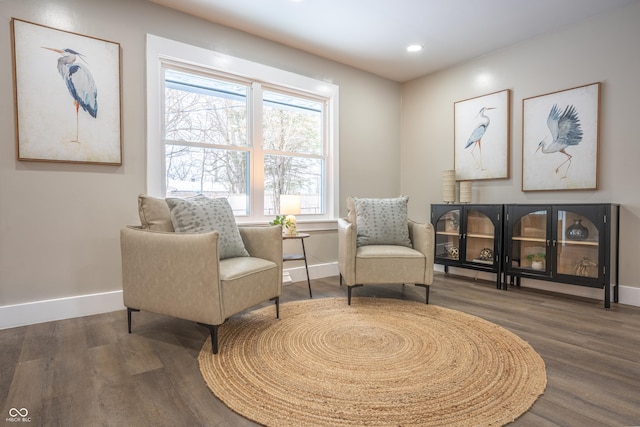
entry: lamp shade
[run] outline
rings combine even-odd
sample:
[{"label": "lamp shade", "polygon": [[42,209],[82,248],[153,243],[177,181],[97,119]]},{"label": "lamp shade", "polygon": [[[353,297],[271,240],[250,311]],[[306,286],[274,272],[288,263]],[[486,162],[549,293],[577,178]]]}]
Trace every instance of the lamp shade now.
[{"label": "lamp shade", "polygon": [[447,203],[451,203],[455,202],[455,170],[443,170],[442,175],[442,193],[443,201]]},{"label": "lamp shade", "polygon": [[472,195],[472,181],[461,181],[460,184],[460,203],[471,203]]},{"label": "lamp shade", "polygon": [[280,214],[287,215],[295,215],[300,214],[301,206],[301,199],[300,195],[280,195]]}]

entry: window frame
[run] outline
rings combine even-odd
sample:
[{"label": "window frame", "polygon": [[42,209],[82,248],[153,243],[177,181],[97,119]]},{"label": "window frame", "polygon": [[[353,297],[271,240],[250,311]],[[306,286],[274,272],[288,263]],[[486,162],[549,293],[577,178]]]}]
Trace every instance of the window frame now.
[{"label": "window frame", "polygon": [[[164,117],[163,93],[164,89],[164,68],[168,66],[186,71],[192,70],[199,74],[205,71],[221,78],[251,83],[252,96],[260,98],[260,102],[253,102],[253,109],[247,113],[252,117],[262,108],[262,90],[291,91],[292,95],[304,94],[314,99],[321,98],[326,99],[326,110],[324,128],[326,135],[326,169],[324,202],[326,209],[324,214],[314,215],[301,215],[298,220],[313,228],[313,223],[334,222],[338,215],[338,193],[339,187],[338,160],[338,117],[339,93],[337,85],[224,54],[218,52],[147,34],[146,62],[147,80],[147,156],[146,193],[158,197],[165,197],[164,189],[166,168],[164,150],[165,145],[162,141]],[[250,199],[251,215],[236,217],[237,222],[247,224],[256,223],[263,224],[274,218],[264,215],[264,187],[256,190],[252,185]],[[262,151],[262,136],[250,121],[248,130],[251,149],[255,151]],[[255,170],[255,161],[251,162],[253,182],[264,183],[263,171]]]}]

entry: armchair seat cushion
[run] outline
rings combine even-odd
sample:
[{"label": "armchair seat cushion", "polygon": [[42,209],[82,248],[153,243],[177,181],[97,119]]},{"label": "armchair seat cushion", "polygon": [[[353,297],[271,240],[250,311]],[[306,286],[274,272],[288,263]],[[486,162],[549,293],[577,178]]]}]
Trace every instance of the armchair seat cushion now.
[{"label": "armchair seat cushion", "polygon": [[362,246],[357,248],[356,253],[356,258],[386,258],[390,257],[399,258],[420,258],[424,259],[424,255],[418,251],[408,247],[395,245],[371,245],[367,246]]},{"label": "armchair seat cushion", "polygon": [[276,263],[264,259],[252,257],[237,257],[220,260],[220,278],[222,281],[231,280],[251,275],[278,267]]},{"label": "armchair seat cushion", "polygon": [[241,257],[220,260],[220,273],[223,308],[226,317],[235,314],[281,294],[281,271],[277,263],[257,258],[249,257]]},{"label": "armchair seat cushion", "polygon": [[398,283],[399,277],[403,283],[423,283],[425,278],[424,274],[427,264],[427,260],[424,254],[416,250],[407,247],[394,245],[371,245],[359,247],[356,252],[355,264],[356,266],[356,276],[355,283],[362,283],[377,284],[386,283]]}]

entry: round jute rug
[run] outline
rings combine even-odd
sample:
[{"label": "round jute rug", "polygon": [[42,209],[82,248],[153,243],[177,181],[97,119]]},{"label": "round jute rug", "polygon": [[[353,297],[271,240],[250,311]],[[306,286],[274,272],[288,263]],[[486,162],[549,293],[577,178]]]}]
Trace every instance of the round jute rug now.
[{"label": "round jute rug", "polygon": [[274,306],[262,308],[231,319],[219,330],[220,353],[212,355],[210,340],[205,343],[199,357],[200,369],[209,389],[232,410],[257,423],[272,426],[490,426],[507,424],[526,412],[546,387],[545,363],[531,346],[514,334],[499,326],[465,313],[412,301],[374,298],[354,298],[350,307],[345,298],[331,298],[282,303],[280,319],[276,319]]}]

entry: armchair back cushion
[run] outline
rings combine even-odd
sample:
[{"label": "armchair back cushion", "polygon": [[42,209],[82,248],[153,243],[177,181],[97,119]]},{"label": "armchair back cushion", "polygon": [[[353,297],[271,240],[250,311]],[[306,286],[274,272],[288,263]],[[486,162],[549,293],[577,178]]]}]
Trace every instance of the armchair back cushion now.
[{"label": "armchair back cushion", "polygon": [[148,230],[157,231],[174,232],[174,229],[171,220],[170,210],[165,200],[142,194],[138,196],[138,210],[142,228]]}]

